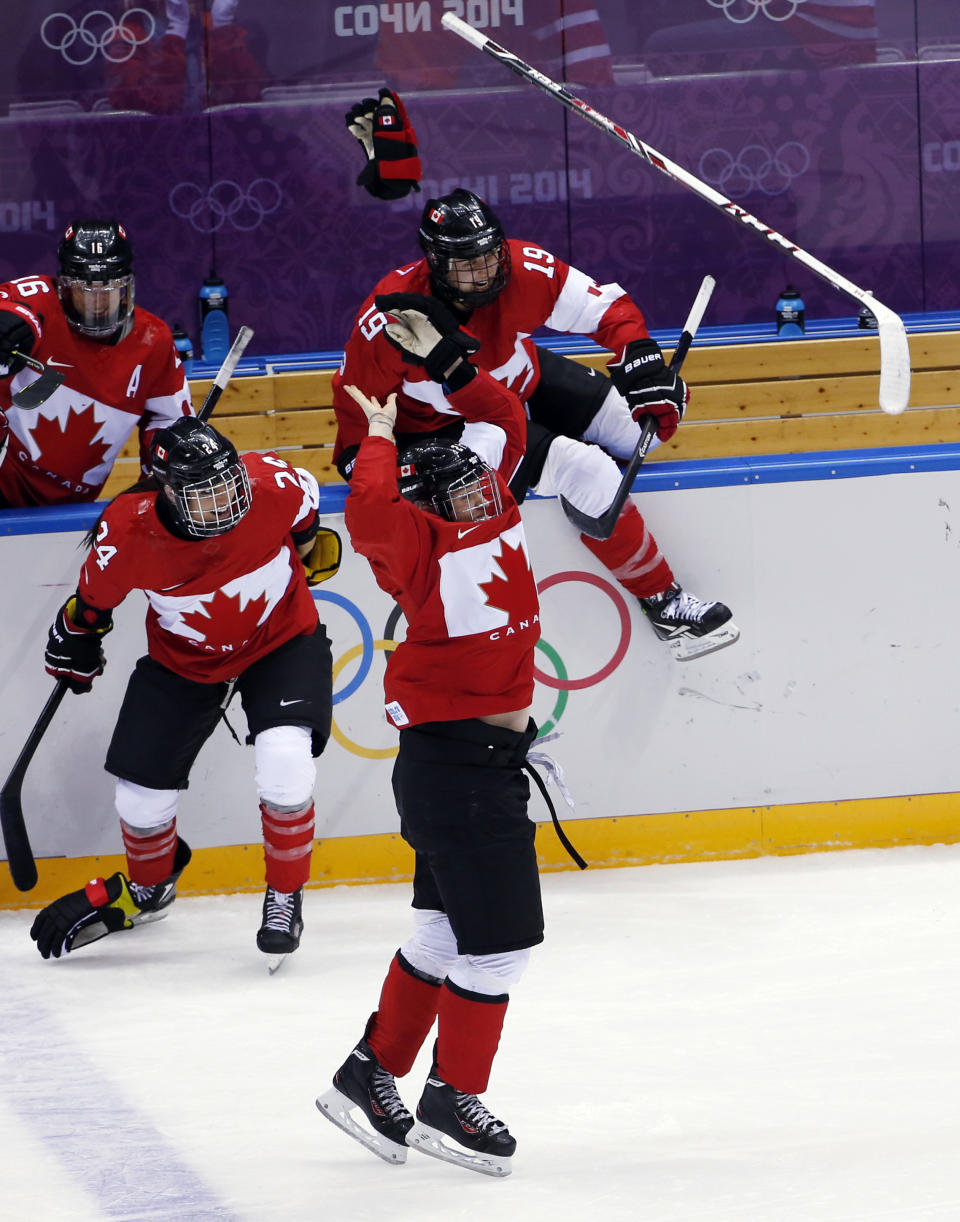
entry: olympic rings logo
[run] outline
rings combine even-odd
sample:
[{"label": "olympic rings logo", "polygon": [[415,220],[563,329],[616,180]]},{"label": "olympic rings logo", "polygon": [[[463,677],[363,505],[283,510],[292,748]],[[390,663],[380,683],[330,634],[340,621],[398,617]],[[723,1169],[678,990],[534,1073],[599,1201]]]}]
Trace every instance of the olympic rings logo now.
[{"label": "olympic rings logo", "polygon": [[796,141],[789,141],[781,145],[774,154],[761,145],[746,145],[735,158],[728,150],[716,147],[706,150],[699,160],[699,175],[731,198],[745,195],[757,189],[770,197],[785,192],[793,180],[804,174],[810,166],[811,156],[806,146]]},{"label": "olympic rings logo", "polygon": [[[75,66],[82,66],[92,61],[99,52],[108,62],[121,63],[131,58],[138,47],[150,41],[156,31],[156,22],[152,14],[144,8],[129,9],[117,22],[106,10],[94,10],[86,14],[78,24],[72,15],[60,11],[46,16],[40,28],[40,36],[45,46],[60,53],[65,61]],[[131,26],[126,23],[138,15],[142,19]]]},{"label": "olympic rings logo", "polygon": [[[557,649],[541,638],[536,646],[553,668],[552,676],[534,666],[534,676],[538,683],[558,693],[547,721],[539,729],[539,738],[547,735],[554,729],[564,713],[571,692],[583,690],[603,682],[619,667],[628,650],[632,633],[632,623],[628,606],[620,591],[603,579],[588,572],[566,571],[553,574],[537,584],[539,594],[563,582],[581,582],[600,590],[611,599],[619,621],[619,639],[608,661],[587,676],[571,678]],[[353,620],[360,634],[360,642],[344,652],[333,664],[334,693],[332,702],[335,708],[355,693],[370,673],[375,653],[379,651],[389,654],[398,645],[395,635],[402,613],[399,606],[393,606],[387,618],[381,637],[375,638],[366,617],[357,605],[339,593],[318,588],[312,592],[315,600],[336,605]],[[381,748],[368,747],[354,741],[338,725],[334,716],[330,736],[349,752],[366,759],[393,759],[397,753],[397,746]],[[359,664],[353,676],[337,690],[336,684],[345,668],[359,659]]]},{"label": "olympic rings logo", "polygon": [[196,231],[206,234],[218,231],[227,221],[235,229],[242,232],[250,232],[258,228],[267,216],[275,212],[283,202],[283,193],[278,183],[271,179],[261,177],[256,179],[244,190],[233,180],[219,180],[207,190],[192,182],[181,182],[171,189],[168,200],[172,212],[182,219],[187,219]]},{"label": "olympic rings logo", "polygon": [[721,9],[725,17],[733,23],[740,24],[748,23],[761,13],[771,21],[780,22],[786,21],[793,17],[807,0],[706,0],[712,7]]}]

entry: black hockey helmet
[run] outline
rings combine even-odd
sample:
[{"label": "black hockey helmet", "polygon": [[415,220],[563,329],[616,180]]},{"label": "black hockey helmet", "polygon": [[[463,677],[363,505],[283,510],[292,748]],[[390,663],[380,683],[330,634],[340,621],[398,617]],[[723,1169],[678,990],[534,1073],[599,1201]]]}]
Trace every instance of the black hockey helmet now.
[{"label": "black hockey helmet", "polygon": [[152,473],[162,486],[178,523],[189,536],[203,538],[224,534],[235,526],[250,509],[251,491],[247,472],[232,443],[215,429],[193,417],[185,417],[154,433],[151,449]]},{"label": "black hockey helmet", "polygon": [[123,226],[114,220],[91,219],[76,221],[69,225],[58,248],[58,292],[69,324],[84,336],[107,342],[119,342],[132,328],[134,304],[134,284],[132,249]]},{"label": "black hockey helmet", "polygon": [[501,223],[490,207],[475,194],[463,188],[458,188],[450,194],[427,201],[422,215],[418,237],[429,267],[433,291],[442,300],[472,309],[492,302],[508,283],[510,272],[510,254]]},{"label": "black hockey helmet", "polygon": [[432,438],[409,446],[398,459],[398,488],[401,496],[449,521],[479,521],[502,514],[502,500],[495,472],[470,449],[457,442],[441,438]]}]

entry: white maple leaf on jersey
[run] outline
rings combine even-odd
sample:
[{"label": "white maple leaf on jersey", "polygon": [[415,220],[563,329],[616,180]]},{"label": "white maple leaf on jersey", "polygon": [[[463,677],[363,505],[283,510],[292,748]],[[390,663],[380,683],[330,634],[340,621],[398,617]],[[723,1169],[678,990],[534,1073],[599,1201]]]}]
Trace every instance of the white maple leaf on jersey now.
[{"label": "white maple leaf on jersey", "polygon": [[518,397],[522,396],[534,374],[533,363],[523,341],[529,337],[528,332],[519,332],[516,338],[514,351],[505,363],[489,371],[493,378],[513,391]]},{"label": "white maple leaf on jersey", "polygon": [[[504,544],[513,549],[520,548],[529,568],[530,560],[522,525],[518,523],[493,539],[443,555],[439,559],[441,574],[439,589],[447,632],[450,637],[466,636],[505,628],[509,622],[509,613],[502,608],[489,605],[487,591],[481,588],[494,577],[507,578],[499,562]],[[478,526],[463,522],[458,529],[462,538]]]},{"label": "white maple leaf on jersey", "polygon": [[[204,615],[209,615],[207,608],[219,594],[225,599],[235,599],[238,612],[242,612],[254,600],[263,599],[263,609],[256,623],[257,628],[263,624],[283,597],[290,583],[292,572],[289,550],[281,548],[276,555],[264,565],[209,592],[183,596],[162,593],[152,590],[145,591],[152,607],[157,614],[160,627],[176,635],[201,643],[207,640],[207,635],[197,627]],[[192,623],[187,623],[184,617],[190,615]]]}]

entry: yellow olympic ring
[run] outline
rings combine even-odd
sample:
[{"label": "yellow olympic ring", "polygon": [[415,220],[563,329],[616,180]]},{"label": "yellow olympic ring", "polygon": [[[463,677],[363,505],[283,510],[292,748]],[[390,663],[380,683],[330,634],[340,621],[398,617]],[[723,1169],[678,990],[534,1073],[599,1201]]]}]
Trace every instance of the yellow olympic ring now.
[{"label": "yellow olympic ring", "polygon": [[[334,718],[331,720],[331,735],[341,746],[355,754],[367,759],[388,759],[396,757],[398,753],[398,746],[380,749],[363,747],[349,738],[339,729]],[[332,678],[334,682],[345,665],[363,653],[363,643],[351,648],[333,664]],[[374,650],[382,650],[388,653],[393,651],[398,643],[394,640],[374,639],[373,644]]]}]

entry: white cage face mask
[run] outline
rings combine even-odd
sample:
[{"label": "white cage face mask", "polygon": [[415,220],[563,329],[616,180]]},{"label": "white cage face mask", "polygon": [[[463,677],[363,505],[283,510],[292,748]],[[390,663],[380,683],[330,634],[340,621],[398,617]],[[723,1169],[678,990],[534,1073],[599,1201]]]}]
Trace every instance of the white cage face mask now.
[{"label": "white cage face mask", "polygon": [[238,462],[228,470],[209,479],[171,490],[184,528],[192,535],[199,538],[215,536],[225,533],[237,525],[250,508],[251,495],[248,475],[244,463]]},{"label": "white cage face mask", "polygon": [[480,521],[499,516],[502,512],[502,501],[498,484],[492,472],[487,469],[481,474],[470,473],[451,483],[443,494],[437,497],[436,513],[452,521]]}]

